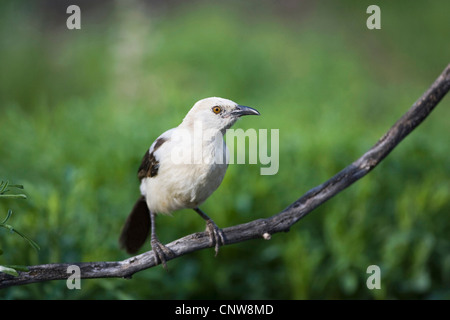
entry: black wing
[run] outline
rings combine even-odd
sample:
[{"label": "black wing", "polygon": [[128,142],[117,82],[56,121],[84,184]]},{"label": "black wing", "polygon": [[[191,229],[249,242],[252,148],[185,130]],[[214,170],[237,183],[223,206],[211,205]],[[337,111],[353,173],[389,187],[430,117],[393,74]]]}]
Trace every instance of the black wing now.
[{"label": "black wing", "polygon": [[155,142],[148,152],[147,151],[143,157],[142,162],[138,170],[138,177],[140,181],[144,178],[149,177],[153,177],[157,175],[159,167],[159,162],[156,158],[154,154],[154,153],[163,143],[167,141],[167,139],[159,137]]}]

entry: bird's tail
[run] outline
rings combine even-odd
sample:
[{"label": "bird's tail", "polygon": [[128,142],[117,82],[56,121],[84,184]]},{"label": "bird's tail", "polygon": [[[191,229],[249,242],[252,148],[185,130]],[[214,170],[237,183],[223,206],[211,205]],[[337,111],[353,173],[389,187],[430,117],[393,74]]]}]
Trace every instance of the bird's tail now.
[{"label": "bird's tail", "polygon": [[136,202],[123,227],[119,240],[119,244],[121,249],[125,249],[127,253],[132,254],[136,253],[141,247],[145,242],[148,236],[150,228],[150,221],[149,210],[144,196],[141,196]]}]

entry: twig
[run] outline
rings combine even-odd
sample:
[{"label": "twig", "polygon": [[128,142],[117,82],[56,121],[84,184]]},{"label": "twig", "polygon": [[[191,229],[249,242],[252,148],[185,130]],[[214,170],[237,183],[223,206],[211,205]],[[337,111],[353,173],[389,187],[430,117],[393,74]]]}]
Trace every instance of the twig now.
[{"label": "twig", "polygon": [[[320,205],[367,174],[376,166],[412,131],[426,118],[450,89],[450,65],[448,65],[443,72],[431,86],[373,147],[353,163],[348,166],[324,183],[312,189],[281,212],[267,219],[259,219],[243,224],[223,229],[227,245],[257,238],[270,239],[271,234],[289,231],[290,227]],[[70,275],[66,269],[71,265],[80,266],[81,278],[107,278],[118,277],[129,278],[135,273],[155,266],[155,257],[153,251],[149,251],[122,261],[73,263],[36,265],[28,267],[28,272],[21,271],[17,277],[0,273],[0,288],[37,282],[67,279]],[[192,252],[210,247],[209,238],[205,231],[185,236],[166,245],[175,253],[170,260]]]}]

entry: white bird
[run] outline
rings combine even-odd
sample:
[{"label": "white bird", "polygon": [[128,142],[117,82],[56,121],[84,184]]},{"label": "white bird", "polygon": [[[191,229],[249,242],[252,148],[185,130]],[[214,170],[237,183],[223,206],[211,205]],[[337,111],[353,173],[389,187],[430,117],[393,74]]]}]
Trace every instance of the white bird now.
[{"label": "white bird", "polygon": [[228,165],[227,158],[228,150],[223,139],[226,129],[230,128],[242,115],[259,115],[258,111],[252,108],[240,105],[230,100],[216,97],[212,97],[198,101],[187,114],[179,126],[165,132],[156,139],[144,156],[138,171],[141,196],[137,201],[127,219],[123,228],[119,241],[121,247],[131,254],[136,252],[144,243],[150,231],[151,237],[151,245],[157,259],[166,267],[166,255],[173,256],[172,252],[157,239],[155,224],[155,214],[169,214],[174,211],[187,208],[195,210],[206,222],[206,228],[210,237],[211,245],[215,245],[216,256],[220,245],[225,243],[223,232],[199,207],[220,185],[224,177]]}]

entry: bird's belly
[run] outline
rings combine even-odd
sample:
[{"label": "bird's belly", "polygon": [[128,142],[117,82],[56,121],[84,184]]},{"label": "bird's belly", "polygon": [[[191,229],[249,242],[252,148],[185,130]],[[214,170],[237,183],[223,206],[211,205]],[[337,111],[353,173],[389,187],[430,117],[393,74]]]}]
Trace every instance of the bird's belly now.
[{"label": "bird's belly", "polygon": [[227,168],[227,164],[190,164],[174,165],[172,164],[169,170],[161,166],[156,177],[146,178],[141,182],[146,184],[143,188],[149,209],[157,213],[163,213],[167,214],[173,211],[188,208],[193,208],[197,207],[202,203],[218,188],[224,177]]}]

